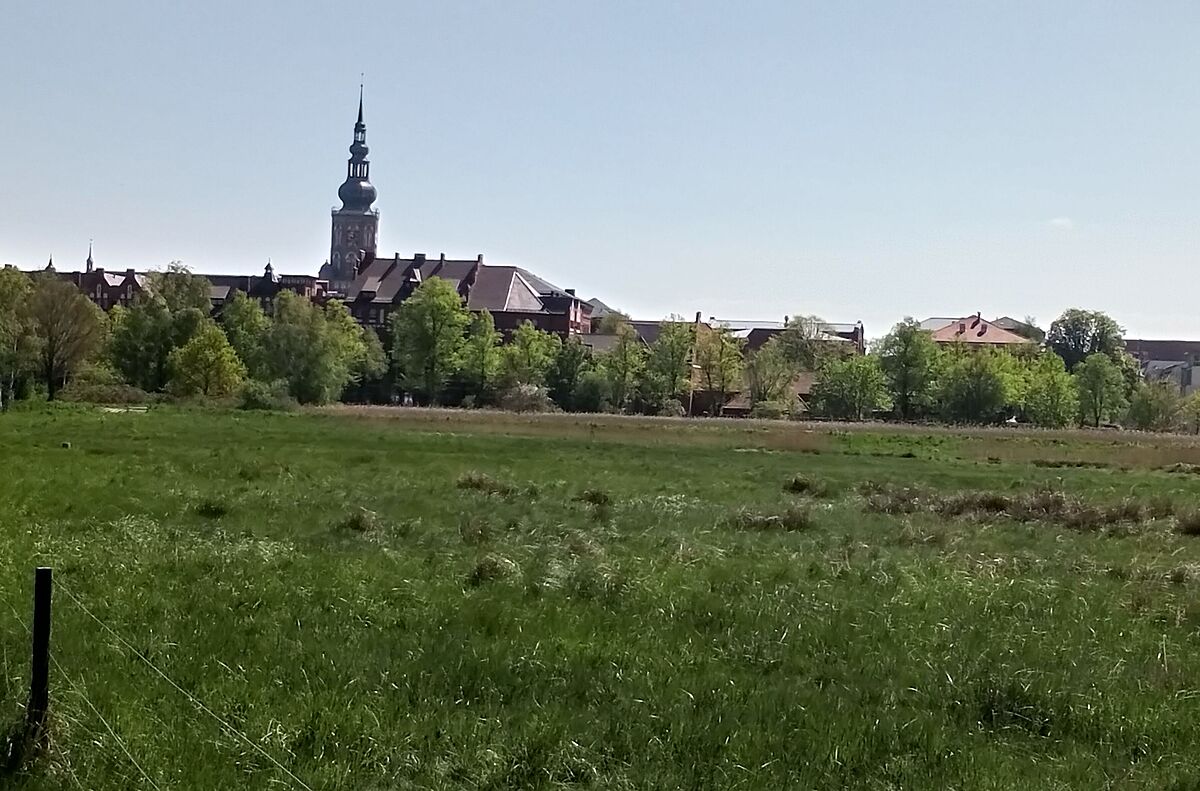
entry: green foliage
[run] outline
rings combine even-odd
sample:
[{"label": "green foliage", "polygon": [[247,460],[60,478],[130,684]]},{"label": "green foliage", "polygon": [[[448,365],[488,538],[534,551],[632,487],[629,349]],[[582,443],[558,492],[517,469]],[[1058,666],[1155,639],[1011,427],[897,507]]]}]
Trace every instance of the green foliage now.
[{"label": "green foliage", "polygon": [[538,330],[530,321],[523,321],[511,335],[507,344],[502,347],[502,377],[508,389],[518,385],[544,386],[548,375],[555,362],[561,343],[557,336]]},{"label": "green foliage", "polygon": [[931,407],[936,392],[941,353],[929,333],[921,329],[919,323],[910,317],[898,324],[882,340],[877,351],[881,369],[887,379],[893,402],[900,417],[907,420],[913,418]]},{"label": "green foliage", "polygon": [[691,365],[696,334],[695,325],[676,315],[671,315],[661,323],[658,337],[651,347],[645,373],[651,390],[660,400],[685,396],[692,388],[692,372]]},{"label": "green foliage", "polygon": [[1127,414],[1127,422],[1130,427],[1144,431],[1170,431],[1177,427],[1180,419],[1183,403],[1176,385],[1168,382],[1159,382],[1153,383],[1141,382],[1130,399]]},{"label": "green foliage", "polygon": [[470,320],[470,316],[459,294],[448,281],[434,277],[423,282],[392,316],[390,325],[392,354],[405,383],[422,394],[429,403],[437,403],[446,380],[458,366],[464,339],[464,332]]},{"label": "green foliage", "polygon": [[33,284],[27,276],[14,268],[1,268],[0,273],[0,409],[6,409],[15,395],[17,380],[34,370],[37,364],[37,337],[33,320],[29,310]]},{"label": "green foliage", "polygon": [[296,402],[289,392],[289,386],[287,380],[277,380],[273,382],[266,382],[255,380],[247,380],[243,384],[239,393],[239,400],[238,405],[240,409],[252,411],[287,411],[295,408]]},{"label": "green foliage", "polygon": [[615,334],[619,331],[620,327],[628,324],[630,317],[626,314],[618,311],[614,311],[601,318],[594,331],[598,334],[604,334],[608,335]]},{"label": "green foliage", "polygon": [[873,413],[888,406],[887,380],[879,364],[878,358],[873,355],[856,355],[827,360],[820,371],[818,379],[813,388],[812,397],[814,411],[826,416],[844,419],[859,420],[871,417]]},{"label": "green foliage", "polygon": [[1200,391],[1196,391],[1184,398],[1180,406],[1180,429],[1188,433],[1195,434],[1200,434]]},{"label": "green foliage", "polygon": [[42,381],[46,385],[48,399],[53,401],[60,387],[98,350],[103,338],[105,322],[102,312],[75,286],[52,275],[41,275],[36,278],[28,303],[28,320],[33,331],[37,351],[36,362]]},{"label": "green foliage", "polygon": [[1111,419],[1120,413],[1126,404],[1125,389],[1125,381],[1120,369],[1105,352],[1094,352],[1077,365],[1073,375],[1078,393],[1081,417],[1093,426],[1098,426],[1103,422]]},{"label": "green foliage", "polygon": [[272,321],[263,346],[267,380],[286,380],[290,396],[301,403],[328,403],[338,398],[353,379],[355,370],[365,352],[361,330],[353,321],[344,305],[335,300],[322,308],[291,291],[281,291],[274,301]]},{"label": "green foliage", "polygon": [[[380,418],[240,413],[167,407],[132,416],[45,408],[0,419],[6,475],[0,477],[1,531],[0,653],[9,660],[0,688],[0,722],[18,722],[27,701],[29,567],[43,557],[56,568],[53,721],[49,749],[27,774],[3,776],[5,788],[116,791],[138,787],[206,791],[300,787],[284,771],[228,733],[138,658],[140,653],[314,789],[403,788],[779,789],[1182,788],[1200,771],[1193,690],[1200,651],[1194,619],[1200,550],[1188,504],[1200,497],[1200,476],[1157,472],[1150,467],[1191,451],[1170,437],[1099,438],[1073,432],[813,431],[810,426],[685,425],[615,417],[576,419],[379,409]],[[920,508],[892,515],[868,507],[876,481],[914,489]],[[1180,515],[1137,523],[1122,503],[1174,497]],[[1030,454],[1111,461],[1123,468],[1034,468]],[[780,489],[797,475],[829,484],[832,494],[816,502]],[[918,449],[919,459],[865,454],[866,448]],[[83,613],[76,600],[132,644],[126,647]],[[478,470],[481,488],[458,488],[470,470]]]},{"label": "green foliage", "polygon": [[211,285],[206,278],[191,273],[190,269],[179,261],[172,261],[164,272],[151,272],[148,277],[148,290],[165,305],[167,311],[173,314],[192,309],[207,317],[211,311]]},{"label": "green foliage", "polygon": [[568,411],[576,411],[575,399],[580,377],[590,368],[586,349],[577,337],[572,337],[560,344],[546,378],[546,382],[549,396],[559,408]]},{"label": "green foliage", "polygon": [[791,318],[777,338],[779,349],[785,359],[796,372],[818,371],[831,354],[830,343],[825,334],[825,323],[820,317],[800,315]]},{"label": "green foliage", "polygon": [[575,386],[572,397],[572,410],[580,412],[600,413],[609,411],[612,407],[612,390],[611,381],[604,371],[592,368],[588,368],[580,374]]},{"label": "green foliage", "polygon": [[939,383],[938,402],[944,416],[953,421],[985,424],[998,422],[1004,418],[1006,412],[1019,402],[1022,383],[1019,363],[1006,352],[984,349],[974,350],[955,350],[949,353]]},{"label": "green foliage", "polygon": [[549,398],[546,388],[542,386],[528,383],[518,383],[510,386],[501,392],[498,401],[500,408],[507,411],[522,413],[537,413],[554,411],[555,405]]},{"label": "green foliage", "polygon": [[460,355],[460,372],[478,403],[487,399],[496,381],[499,372],[501,355],[500,348],[501,334],[496,330],[491,312],[485,310],[472,314]]},{"label": "green foliage", "polygon": [[755,419],[770,420],[780,420],[791,419],[797,415],[797,405],[791,401],[781,400],[762,400],[754,403],[749,416]]},{"label": "green foliage", "polygon": [[246,369],[220,328],[210,321],[204,326],[184,345],[175,349],[170,356],[170,388],[175,395],[185,396],[223,397],[235,393],[245,377]]},{"label": "green foliage", "polygon": [[735,337],[727,327],[713,327],[699,332],[696,342],[695,363],[699,368],[701,388],[713,396],[713,412],[718,415],[722,414],[726,395],[740,390],[743,384],[745,339]]},{"label": "green foliage", "polygon": [[1072,308],[1067,310],[1051,325],[1046,337],[1046,344],[1063,359],[1069,372],[1074,372],[1076,367],[1091,355],[1099,353],[1107,355],[1116,363],[1124,349],[1123,328],[1105,313]]},{"label": "green foliage", "polygon": [[1079,407],[1078,393],[1073,380],[1066,371],[1064,362],[1057,354],[1048,351],[1035,359],[1029,366],[1024,399],[1024,412],[1028,420],[1038,426],[1048,428],[1060,428],[1075,424],[1078,419]]},{"label": "green foliage", "polygon": [[645,370],[648,354],[645,346],[631,325],[623,324],[617,328],[615,344],[611,350],[597,358],[596,363],[599,370],[603,372],[609,381],[612,407],[620,411],[627,407]]},{"label": "green foliage", "polygon": [[757,350],[747,355],[744,374],[752,408],[761,403],[790,400],[787,392],[797,374],[796,367],[788,360],[777,337],[770,339]]},{"label": "green foliage", "polygon": [[268,362],[265,348],[266,338],[270,328],[271,320],[256,300],[251,299],[242,291],[234,291],[222,308],[220,319],[221,326],[238,356],[246,366],[249,376],[260,380],[268,375]]}]

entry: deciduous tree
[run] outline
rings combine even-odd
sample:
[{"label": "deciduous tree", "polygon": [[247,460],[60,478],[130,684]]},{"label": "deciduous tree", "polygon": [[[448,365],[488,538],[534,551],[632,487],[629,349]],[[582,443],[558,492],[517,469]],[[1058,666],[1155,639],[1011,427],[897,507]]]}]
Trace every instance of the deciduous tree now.
[{"label": "deciduous tree", "polygon": [[437,403],[447,378],[458,367],[460,354],[464,341],[464,332],[470,320],[469,313],[455,287],[444,279],[433,277],[423,282],[392,316],[390,325],[393,355],[405,382],[411,387],[418,390],[429,403]]},{"label": "deciduous tree", "polygon": [[104,324],[103,314],[80,290],[71,283],[50,275],[39,276],[29,299],[29,314],[38,347],[38,363],[41,375],[45,381],[49,399],[53,400],[58,391],[75,370],[95,352],[103,338]]},{"label": "deciduous tree", "polygon": [[557,336],[538,330],[530,321],[523,321],[512,334],[507,344],[502,347],[502,364],[503,378],[507,386],[524,385],[544,386],[547,376],[555,362],[561,343]]},{"label": "deciduous tree", "polygon": [[826,324],[821,318],[812,315],[803,315],[790,318],[783,330],[777,337],[780,351],[795,371],[817,371],[831,352],[830,344],[825,329]]},{"label": "deciduous tree", "polygon": [[485,309],[471,316],[460,356],[460,373],[478,402],[486,399],[491,392],[500,368],[500,334],[495,328],[492,314]]},{"label": "deciduous tree", "polygon": [[1046,344],[1064,360],[1067,370],[1071,372],[1090,355],[1100,353],[1107,355],[1116,363],[1124,349],[1123,328],[1106,313],[1073,308],[1067,310],[1052,323],[1046,337]]},{"label": "deciduous tree", "polygon": [[208,317],[211,311],[211,283],[202,276],[193,274],[187,266],[178,261],[172,261],[164,272],[151,272],[148,277],[148,290],[164,302],[168,311],[174,313],[191,308],[200,311],[203,316]]},{"label": "deciduous tree", "polygon": [[973,423],[995,423],[1002,419],[1006,410],[1018,401],[1019,381],[1019,367],[1008,353],[985,350],[956,350],[951,352],[939,381],[938,402],[945,417],[952,420]]},{"label": "deciduous tree", "polygon": [[776,337],[769,340],[758,349],[747,356],[744,375],[752,407],[760,403],[773,402],[783,399],[789,386],[796,377],[797,371],[785,355]]},{"label": "deciduous tree", "polygon": [[220,324],[233,348],[246,367],[249,376],[256,379],[266,379],[265,339],[270,328],[270,319],[257,301],[251,299],[243,292],[236,290],[226,302],[220,316]]},{"label": "deciduous tree", "polygon": [[919,323],[910,318],[906,318],[892,329],[879,344],[878,353],[881,369],[886,377],[894,405],[901,418],[910,419],[930,406],[936,385],[940,351],[928,332],[921,329]]},{"label": "deciduous tree", "polygon": [[848,357],[828,359],[820,370],[819,377],[813,388],[812,397],[815,411],[831,417],[854,420],[861,420],[888,406],[887,380],[879,364],[878,358],[873,355],[854,355]]},{"label": "deciduous tree", "polygon": [[577,407],[574,402],[577,387],[582,374],[589,369],[587,351],[579,339],[573,337],[560,344],[546,378],[546,383],[549,396],[559,408],[568,411],[575,411]]},{"label": "deciduous tree", "polygon": [[646,371],[654,383],[653,387],[663,399],[679,398],[691,391],[692,382],[691,367],[695,337],[695,326],[676,315],[672,315],[661,323],[658,337],[651,347]]},{"label": "deciduous tree", "polygon": [[723,413],[726,395],[740,389],[743,380],[744,358],[744,340],[733,335],[727,327],[713,327],[699,332],[696,342],[695,363],[699,368],[702,388],[714,397],[713,411],[717,416]]},{"label": "deciduous tree", "polygon": [[624,410],[636,388],[637,383],[645,370],[647,355],[646,347],[634,329],[628,323],[617,327],[615,342],[611,350],[598,358],[598,367],[606,376],[610,384],[611,404],[618,410]]},{"label": "deciduous tree", "polygon": [[1024,399],[1024,412],[1028,420],[1040,427],[1059,428],[1074,424],[1078,418],[1079,405],[1077,389],[1071,377],[1066,371],[1064,361],[1052,351],[1047,351],[1031,362],[1028,370]]},{"label": "deciduous tree", "polygon": [[208,397],[222,397],[232,394],[244,380],[246,369],[221,329],[210,321],[203,326],[187,343],[173,351],[170,356],[170,385],[173,392],[183,396],[200,395]]},{"label": "deciduous tree", "polygon": [[1133,428],[1144,431],[1170,431],[1178,425],[1182,407],[1182,400],[1176,385],[1168,382],[1141,382],[1130,399],[1127,415],[1128,424]]},{"label": "deciduous tree", "polygon": [[1094,352],[1077,365],[1073,375],[1079,396],[1081,416],[1091,425],[1099,426],[1101,422],[1119,414],[1126,404],[1125,389],[1125,382],[1120,369],[1106,353]]},{"label": "deciduous tree", "polygon": [[2,268],[0,272],[0,409],[7,409],[13,398],[17,379],[32,370],[36,361],[37,344],[34,325],[29,310],[29,304],[34,285],[27,276],[14,268]]}]

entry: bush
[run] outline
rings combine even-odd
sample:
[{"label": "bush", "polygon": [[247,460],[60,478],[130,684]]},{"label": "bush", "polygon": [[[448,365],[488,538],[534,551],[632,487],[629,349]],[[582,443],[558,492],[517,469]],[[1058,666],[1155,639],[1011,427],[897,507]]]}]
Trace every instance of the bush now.
[{"label": "bush", "polygon": [[295,400],[289,395],[286,382],[282,380],[267,383],[256,380],[248,380],[243,385],[239,394],[239,408],[245,410],[286,411],[295,409],[297,405]]},{"label": "bush", "polygon": [[554,411],[555,407],[548,395],[546,389],[539,386],[527,384],[518,384],[506,390],[500,394],[499,401],[500,408],[506,411],[522,413],[533,413]]},{"label": "bush", "polygon": [[115,405],[128,405],[147,404],[155,402],[160,398],[139,388],[121,383],[93,383],[74,381],[58,393],[58,399],[70,402]]},{"label": "bush", "polygon": [[608,379],[602,372],[593,370],[583,372],[576,383],[572,398],[572,407],[575,411],[593,413],[607,412],[611,410],[611,400],[612,388]]},{"label": "bush", "polygon": [[794,411],[790,403],[783,401],[761,401],[753,405],[750,414],[752,418],[767,420],[784,420],[792,418]]},{"label": "bush", "polygon": [[664,400],[657,410],[657,416],[664,417],[683,417],[687,415],[686,410],[682,402],[673,398]]}]

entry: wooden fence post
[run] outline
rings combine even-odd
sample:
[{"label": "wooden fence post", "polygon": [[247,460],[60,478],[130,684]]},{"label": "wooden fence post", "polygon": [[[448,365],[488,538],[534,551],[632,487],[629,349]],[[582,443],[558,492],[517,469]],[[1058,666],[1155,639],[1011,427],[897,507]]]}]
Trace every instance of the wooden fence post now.
[{"label": "wooden fence post", "polygon": [[49,703],[49,654],[51,623],[52,585],[52,569],[48,567],[37,567],[35,574],[33,625],[32,630],[32,654],[30,694],[26,718],[26,736],[36,739],[42,733]]}]

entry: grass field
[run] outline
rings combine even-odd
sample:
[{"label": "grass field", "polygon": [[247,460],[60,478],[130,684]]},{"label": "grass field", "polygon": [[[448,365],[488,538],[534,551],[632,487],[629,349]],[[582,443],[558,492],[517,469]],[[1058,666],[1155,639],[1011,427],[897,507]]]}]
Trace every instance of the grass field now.
[{"label": "grass field", "polygon": [[[1191,439],[1079,433],[865,429],[743,422],[500,416],[413,410],[333,410],[295,415],[164,409],[144,413],[50,410],[0,415],[0,658],[0,735],[19,724],[26,695],[32,568],[47,563],[57,570],[50,744],[29,769],[0,775],[0,786],[24,789],[791,788],[1200,788],[1200,534],[1200,444]],[[198,709],[183,690],[229,724]]]}]

